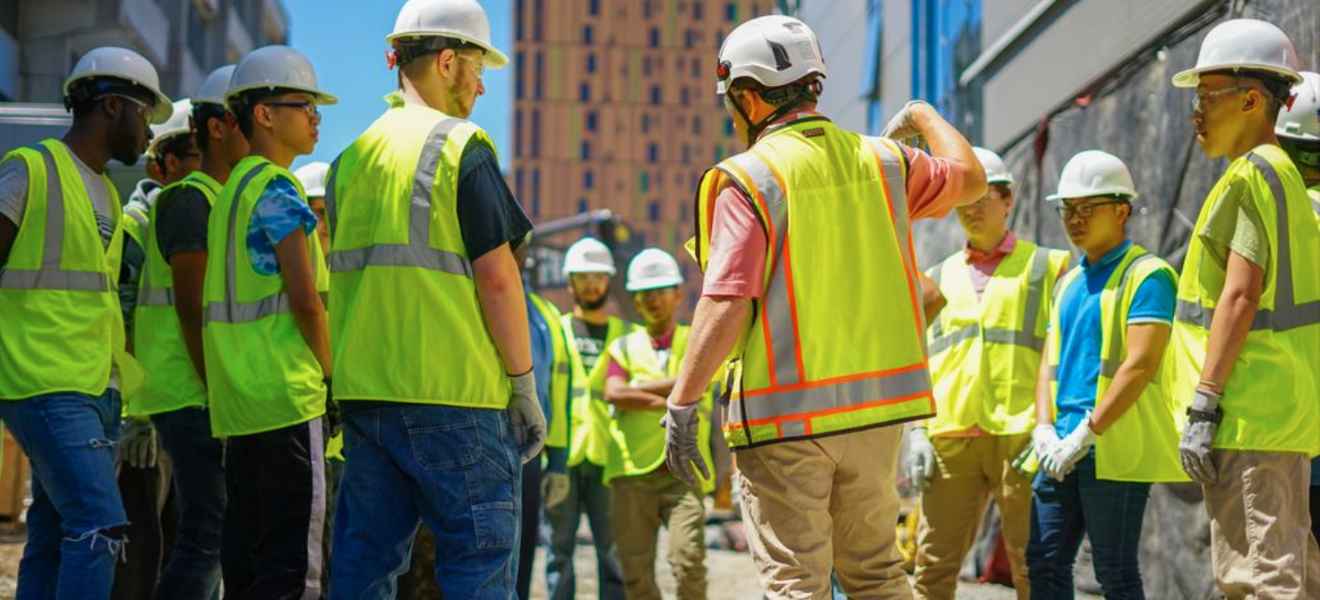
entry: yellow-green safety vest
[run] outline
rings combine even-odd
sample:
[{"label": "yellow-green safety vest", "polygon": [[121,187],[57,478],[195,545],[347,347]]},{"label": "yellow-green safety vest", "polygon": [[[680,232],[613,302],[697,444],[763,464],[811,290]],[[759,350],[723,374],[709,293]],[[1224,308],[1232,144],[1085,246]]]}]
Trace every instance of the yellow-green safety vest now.
[{"label": "yellow-green safety vest", "polygon": [[146,247],[146,237],[150,222],[150,217],[148,213],[143,211],[141,207],[135,204],[128,204],[123,209],[124,215],[130,218],[122,221],[124,232],[135,242],[142,248]]},{"label": "yellow-green safety vest", "polygon": [[[620,477],[643,475],[653,471],[664,464],[666,459],[666,430],[659,424],[665,414],[665,410],[640,410],[611,407],[612,417],[609,428],[611,445],[603,478],[606,484]],[[615,360],[629,375],[628,385],[632,386],[677,376],[688,345],[690,326],[679,325],[675,328],[667,361],[662,364],[659,354],[652,346],[652,339],[645,329],[637,328],[611,344],[603,361]],[[711,456],[711,429],[710,412],[714,403],[708,389],[703,395],[698,407],[698,448],[712,477],[708,479],[696,474],[701,480],[701,493],[707,494],[714,490],[714,463]]]},{"label": "yellow-green safety vest", "polygon": [[[1214,448],[1320,454],[1320,329],[1320,236],[1300,174],[1280,147],[1264,144],[1232,162],[1203,205],[1193,232],[1202,232],[1215,204],[1224,200],[1232,185],[1248,185],[1268,238],[1268,259],[1258,308],[1219,405],[1223,415],[1214,441]],[[1199,235],[1192,236],[1179,282],[1173,344],[1177,362],[1174,397],[1185,405],[1192,399],[1204,364],[1209,329],[1227,268],[1209,255]]]},{"label": "yellow-green safety vest", "polygon": [[[212,208],[208,230],[208,258],[204,289],[204,351],[208,382],[208,400],[213,436],[222,437],[254,434],[299,424],[324,415],[326,395],[323,371],[301,333],[290,309],[283,274],[258,274],[249,260],[246,230],[262,193],[276,177],[291,181],[303,198],[303,189],[292,173],[260,156],[248,156],[235,167]],[[306,238],[317,288],[323,294],[329,284],[317,235],[309,234]]]},{"label": "yellow-green safety vest", "polygon": [[[0,333],[0,400],[19,400],[60,391],[99,396],[106,392],[113,366],[118,367],[120,391],[125,398],[133,397],[145,377],[137,362],[124,351],[126,339],[116,284],[123,250],[122,214],[113,210],[114,230],[108,247],[102,243],[90,195],[66,145],[51,138],[31,147],[12,150],[0,162],[22,160],[30,178],[25,211],[6,263],[0,269],[0,315],[4,315]],[[109,176],[105,176],[112,206],[118,206],[118,198]]]},{"label": "yellow-green safety vest", "polygon": [[1310,198],[1311,203],[1318,225],[1320,225],[1320,184],[1307,190],[1308,197]]},{"label": "yellow-green safety vest", "polygon": [[[1190,481],[1181,465],[1178,448],[1180,418],[1178,412],[1178,403],[1173,396],[1174,356],[1171,348],[1166,348],[1158,371],[1134,404],[1095,441],[1097,478],[1105,480],[1143,482]],[[1101,365],[1097,382],[1096,401],[1098,408],[1126,356],[1127,320],[1138,290],[1147,279],[1162,271],[1177,282],[1177,276],[1172,267],[1140,246],[1133,244],[1108,279],[1100,296]],[[1058,392],[1057,371],[1063,336],[1056,335],[1049,349],[1051,396],[1057,403]],[[1057,298],[1062,298],[1070,286],[1080,281],[1085,286],[1082,267],[1072,268],[1058,287]],[[1050,315],[1052,331],[1061,332],[1059,303],[1055,302]]]},{"label": "yellow-green safety vest", "polygon": [[726,180],[741,189],[752,202],[767,238],[764,297],[753,303],[753,315],[734,354],[739,360],[723,427],[726,440],[735,449],[840,433],[930,417],[935,409],[923,338],[924,326],[906,199],[906,158],[895,142],[844,131],[823,117],[811,116],[787,123],[763,135],[750,150],[726,160],[706,173],[698,190],[694,252],[703,271],[706,267],[715,198]]},{"label": "yellow-green safety vest", "polygon": [[1035,392],[1055,284],[1070,260],[1067,251],[1045,249],[1025,240],[1017,241],[1012,252],[1001,260],[979,299],[976,293],[964,251],[953,254],[927,273],[939,286],[948,303],[929,327],[927,341],[937,408],[936,415],[926,423],[931,435],[966,431],[974,426],[991,435],[1016,435],[1030,432],[1035,424]]},{"label": "yellow-green safety vest", "polygon": [[572,377],[567,348],[567,340],[561,323],[562,315],[556,307],[536,294],[530,292],[528,295],[533,305],[545,321],[552,341],[553,349],[553,363],[551,367],[551,413],[547,415],[548,427],[546,447],[568,449],[570,437],[570,389]]},{"label": "yellow-green safety vest", "polygon": [[334,394],[345,402],[364,400],[505,409],[511,390],[505,368],[484,319],[470,261],[457,217],[457,190],[461,157],[469,142],[490,140],[477,125],[424,106],[404,103],[397,93],[386,98],[392,106],[332,164],[325,202],[331,240],[331,299],[330,330],[335,369]]},{"label": "yellow-green safety vest", "polygon": [[148,383],[130,405],[128,411],[129,416],[144,417],[191,407],[206,407],[207,391],[191,359],[176,311],[172,269],[159,247],[157,209],[162,199],[186,189],[196,190],[213,206],[223,186],[202,171],[196,171],[164,188],[150,210],[144,248],[146,261],[139,287],[135,320],[135,344],[136,356],[151,377]]},{"label": "yellow-green safety vest", "polygon": [[599,467],[605,467],[608,459],[610,440],[609,429],[611,421],[609,406],[604,400],[604,386],[608,368],[608,349],[613,342],[634,329],[633,325],[615,317],[608,318],[607,332],[603,351],[591,371],[587,373],[577,345],[577,337],[588,334],[586,323],[575,319],[571,312],[560,317],[569,355],[572,399],[570,403],[570,440],[569,467],[575,467],[586,461]]}]

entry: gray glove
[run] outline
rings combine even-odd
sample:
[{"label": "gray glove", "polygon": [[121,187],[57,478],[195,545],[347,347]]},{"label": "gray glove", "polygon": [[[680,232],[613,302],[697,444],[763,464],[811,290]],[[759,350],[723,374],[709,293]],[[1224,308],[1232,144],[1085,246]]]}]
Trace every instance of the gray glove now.
[{"label": "gray glove", "polygon": [[543,504],[545,508],[552,508],[562,503],[568,496],[570,489],[570,482],[568,474],[551,471],[545,473],[542,478],[542,494]]},{"label": "gray glove", "polygon": [[920,138],[920,132],[912,125],[910,112],[913,105],[926,103],[920,100],[913,100],[905,104],[901,110],[890,120],[882,131],[880,136],[895,140],[915,140]]},{"label": "gray glove", "polygon": [[156,436],[154,428],[149,420],[129,417],[124,420],[123,432],[121,442],[121,457],[123,461],[134,468],[143,469],[152,469],[156,467],[158,456],[158,449]]},{"label": "gray glove", "polygon": [[1034,450],[1038,460],[1042,461],[1052,453],[1054,448],[1060,441],[1054,424],[1042,424],[1035,425],[1032,434],[1032,442]]},{"label": "gray glove", "polygon": [[538,457],[545,443],[547,426],[545,417],[537,397],[535,377],[531,370],[524,374],[510,377],[512,392],[507,411],[514,436],[516,446],[524,464]]},{"label": "gray glove", "polygon": [[1211,459],[1211,452],[1215,435],[1222,415],[1218,409],[1218,405],[1221,395],[1213,392],[1198,389],[1188,413],[1189,417],[1179,444],[1179,449],[1184,470],[1193,480],[1205,485],[1214,484],[1217,480],[1217,471]]},{"label": "gray glove", "polygon": [[699,450],[698,443],[699,405],[695,403],[685,406],[675,405],[671,400],[667,405],[667,412],[660,422],[666,430],[666,461],[670,472],[692,488],[700,487],[701,482],[697,474],[698,469],[705,479],[711,479],[710,472]]},{"label": "gray glove", "polygon": [[908,461],[908,476],[914,490],[919,494],[926,489],[934,473],[935,463],[935,451],[929,438],[925,427],[914,427],[909,434]]},{"label": "gray glove", "polygon": [[1049,476],[1061,482],[1074,469],[1076,465],[1090,450],[1093,446],[1095,441],[1095,434],[1089,425],[1089,411],[1082,423],[1066,437],[1054,445],[1052,451],[1042,460],[1042,467]]}]

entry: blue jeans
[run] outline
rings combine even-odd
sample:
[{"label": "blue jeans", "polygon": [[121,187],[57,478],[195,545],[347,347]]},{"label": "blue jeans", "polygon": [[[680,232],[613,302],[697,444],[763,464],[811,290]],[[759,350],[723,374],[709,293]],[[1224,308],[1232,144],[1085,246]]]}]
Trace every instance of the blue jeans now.
[{"label": "blue jeans", "polygon": [[212,437],[208,412],[204,409],[193,407],[155,415],[151,417],[162,444],[173,464],[173,484],[179,507],[178,525],[173,548],[158,580],[155,599],[209,600],[219,587],[221,576],[220,550],[226,499],[223,443]]},{"label": "blue jeans", "polygon": [[123,528],[127,523],[115,475],[116,447],[121,435],[121,399],[118,391],[109,389],[99,397],[73,393],[57,393],[20,400],[0,400],[0,416],[31,461],[33,503],[28,512],[28,539],[19,568],[17,599],[75,599],[108,598],[112,587],[115,562],[124,545]]},{"label": "blue jeans", "polygon": [[548,596],[551,600],[570,600],[574,598],[576,584],[573,557],[577,541],[577,531],[582,513],[586,513],[596,551],[600,600],[624,600],[622,573],[612,530],[611,511],[611,491],[603,482],[603,468],[588,462],[569,468],[570,492],[564,501],[552,508],[546,508],[541,536],[548,541],[546,572]]},{"label": "blue jeans", "polygon": [[445,598],[508,600],[515,595],[515,573],[520,511],[521,463],[505,411],[431,405],[388,405],[344,411],[345,473],[336,508],[330,599],[375,600],[395,597],[398,576],[407,571],[413,537],[423,520],[434,534],[437,554],[436,577]]},{"label": "blue jeans", "polygon": [[1031,533],[1026,555],[1032,600],[1074,599],[1073,564],[1084,534],[1091,542],[1095,573],[1106,598],[1113,600],[1144,599],[1138,556],[1144,513],[1151,487],[1149,483],[1097,480],[1093,453],[1078,463],[1075,469],[1061,483],[1040,472],[1034,483]]}]

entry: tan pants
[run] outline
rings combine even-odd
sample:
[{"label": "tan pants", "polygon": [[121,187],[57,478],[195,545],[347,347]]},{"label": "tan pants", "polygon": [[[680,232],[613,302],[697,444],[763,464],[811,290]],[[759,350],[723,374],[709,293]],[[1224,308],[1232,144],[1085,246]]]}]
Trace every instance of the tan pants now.
[{"label": "tan pants", "polygon": [[739,473],[742,516],[748,531],[748,540],[766,596],[771,599],[827,599],[831,597],[831,572],[835,572],[844,591],[851,600],[913,598],[895,541],[899,506],[895,478],[902,426],[891,426],[812,440],[792,441],[739,451],[734,456]]},{"label": "tan pants", "polygon": [[1307,456],[1297,453],[1214,450],[1211,456],[1219,475],[1215,485],[1203,486],[1211,527],[1213,572],[1220,590],[1230,599],[1320,599],[1320,549],[1311,533],[1308,500],[1311,465]]},{"label": "tan pants", "polygon": [[1031,442],[1030,433],[1007,436],[985,436],[970,438],[936,438],[932,440],[935,449],[937,465],[933,479],[921,498],[922,516],[918,537],[915,578],[915,593],[918,598],[937,600],[954,598],[961,565],[977,534],[988,498],[994,497],[1001,515],[1003,535],[1012,571],[1014,587],[1020,600],[1028,599],[1030,589],[1025,561],[1025,550],[1029,539],[1032,498],[1031,479],[1012,468],[1011,463]]},{"label": "tan pants", "polygon": [[657,542],[660,527],[667,527],[669,534],[669,563],[677,581],[678,599],[683,600],[705,600],[707,591],[707,572],[704,562],[706,553],[704,537],[705,513],[700,494],[663,469],[643,475],[614,479],[610,485],[613,494],[612,521],[619,560],[623,574],[626,597],[630,600],[661,600],[662,596],[656,581]]},{"label": "tan pants", "polygon": [[0,459],[0,517],[9,518],[16,523],[24,508],[24,501],[27,495],[27,487],[30,477],[30,462],[9,431],[6,428],[3,432],[3,442],[2,459]]}]

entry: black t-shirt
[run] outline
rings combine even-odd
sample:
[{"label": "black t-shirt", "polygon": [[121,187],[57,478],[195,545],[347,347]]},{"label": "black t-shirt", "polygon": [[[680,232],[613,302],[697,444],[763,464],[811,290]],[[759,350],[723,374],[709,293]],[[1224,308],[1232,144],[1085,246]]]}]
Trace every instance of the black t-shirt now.
[{"label": "black t-shirt", "polygon": [[157,200],[156,213],[157,223],[156,234],[161,253],[167,262],[175,255],[180,253],[207,249],[207,236],[208,220],[211,207],[203,193],[192,187],[180,187],[161,194]]},{"label": "black t-shirt", "polygon": [[588,373],[594,368],[602,354],[606,352],[605,343],[609,328],[608,322],[600,325],[590,323],[574,318],[574,331],[577,344],[577,349],[582,360],[584,368]]},{"label": "black t-shirt", "polygon": [[467,145],[461,158],[457,194],[457,216],[469,259],[473,261],[508,242],[514,250],[521,244],[522,239],[533,227],[501,175],[494,151],[487,143],[475,141]]}]

